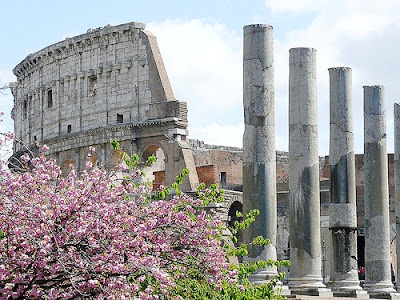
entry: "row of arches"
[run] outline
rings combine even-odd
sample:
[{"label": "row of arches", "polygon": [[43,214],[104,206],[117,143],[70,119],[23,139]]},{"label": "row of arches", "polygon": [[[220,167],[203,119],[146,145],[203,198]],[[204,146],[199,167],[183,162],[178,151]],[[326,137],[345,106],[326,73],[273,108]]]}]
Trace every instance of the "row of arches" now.
[{"label": "row of arches", "polygon": [[[94,147],[95,150],[89,150],[82,152],[79,157],[68,154],[63,157],[59,162],[62,173],[63,176],[67,176],[73,169],[77,169],[79,171],[83,170],[86,162],[90,161],[93,167],[100,167],[104,168],[108,171],[112,171],[116,169],[121,162],[121,156],[123,152],[129,153],[125,147],[121,147],[121,150],[114,151],[114,149],[103,162],[102,160],[104,148],[98,147],[99,148]],[[145,179],[157,184],[166,184],[163,182],[154,182],[157,173],[165,172],[165,163],[166,155],[161,146],[156,144],[147,146],[139,157],[141,157],[139,167],[145,174]],[[146,166],[145,163],[150,156],[156,156],[156,162],[150,166]]]}]

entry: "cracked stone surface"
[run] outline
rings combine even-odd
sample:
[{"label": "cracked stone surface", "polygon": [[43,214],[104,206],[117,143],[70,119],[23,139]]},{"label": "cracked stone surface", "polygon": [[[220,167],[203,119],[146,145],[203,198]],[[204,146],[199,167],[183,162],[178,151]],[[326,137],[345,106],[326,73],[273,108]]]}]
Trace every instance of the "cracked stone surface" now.
[{"label": "cracked stone surface", "polygon": [[[394,107],[394,160],[395,182],[395,203],[396,225],[396,232],[400,232],[400,192],[396,192],[400,190],[400,104],[395,102]],[[396,234],[396,239],[397,264],[397,278],[399,278],[400,272],[400,234]],[[400,290],[400,281],[399,279],[395,289]]]},{"label": "cracked stone surface", "polygon": [[[276,259],[277,208],[276,193],[276,160],[275,137],[274,94],[274,60],[273,37],[273,27],[269,25],[259,24],[244,26],[243,63],[244,73],[243,80],[243,100],[245,129],[243,139],[243,209],[245,213],[253,209],[259,209],[260,215],[244,235],[245,242],[249,242],[255,237],[260,235],[271,240],[271,245],[267,247],[255,246],[249,249],[249,255],[245,260],[249,261],[269,259]],[[253,276],[252,280],[260,283],[277,274],[277,268],[273,267],[262,270]]]},{"label": "cracked stone surface", "polygon": [[332,238],[333,256],[333,267],[331,271],[329,285],[335,292],[339,293],[344,292],[348,293],[352,291],[361,290],[359,279],[358,280],[357,260],[352,257],[357,257],[357,236],[356,195],[355,172],[354,145],[353,120],[352,85],[352,72],[351,68],[345,67],[329,68],[330,88],[330,151],[329,155],[330,175],[330,225]]},{"label": "cracked stone surface", "polygon": [[364,86],[364,164],[365,168],[364,175],[365,199],[365,227],[366,231],[365,244],[365,263],[366,277],[364,287],[367,291],[376,294],[387,294],[394,291],[391,279],[390,232],[389,208],[387,151],[386,144],[386,128],[384,92],[384,87],[375,85],[377,86]]},{"label": "cracked stone surface", "polygon": [[315,290],[323,287],[321,272],[320,212],[318,141],[317,103],[316,76],[316,50],[312,48],[291,48],[290,52],[289,91],[289,180],[290,222],[290,257],[291,265],[290,269],[289,286],[294,293]]}]

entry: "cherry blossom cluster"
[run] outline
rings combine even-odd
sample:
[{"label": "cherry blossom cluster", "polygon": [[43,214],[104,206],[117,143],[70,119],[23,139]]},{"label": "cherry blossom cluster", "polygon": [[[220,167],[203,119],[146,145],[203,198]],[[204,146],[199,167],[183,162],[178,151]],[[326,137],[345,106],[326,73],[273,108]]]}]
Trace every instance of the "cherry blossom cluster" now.
[{"label": "cherry blossom cluster", "polygon": [[[95,298],[100,299],[158,299],[162,295],[168,295],[176,280],[185,276],[202,278],[217,286],[223,281],[236,282],[237,271],[229,271],[226,255],[221,246],[221,223],[200,210],[203,201],[182,194],[161,200],[154,200],[151,187],[140,180],[140,171],[134,170],[121,180],[89,164],[88,169],[79,174],[74,169],[65,177],[54,160],[42,156],[33,158],[26,154],[20,157],[26,172],[13,172],[7,169],[7,161],[0,161],[0,299],[30,298],[35,299]],[[41,151],[49,151],[46,146]]]}]

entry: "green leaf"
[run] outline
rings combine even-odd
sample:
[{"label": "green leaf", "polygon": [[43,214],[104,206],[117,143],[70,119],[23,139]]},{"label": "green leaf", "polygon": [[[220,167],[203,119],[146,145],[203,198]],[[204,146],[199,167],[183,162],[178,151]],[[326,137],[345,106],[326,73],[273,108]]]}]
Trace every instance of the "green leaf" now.
[{"label": "green leaf", "polygon": [[110,142],[110,143],[114,150],[115,151],[121,150],[120,149],[120,145],[118,141],[114,139]]}]

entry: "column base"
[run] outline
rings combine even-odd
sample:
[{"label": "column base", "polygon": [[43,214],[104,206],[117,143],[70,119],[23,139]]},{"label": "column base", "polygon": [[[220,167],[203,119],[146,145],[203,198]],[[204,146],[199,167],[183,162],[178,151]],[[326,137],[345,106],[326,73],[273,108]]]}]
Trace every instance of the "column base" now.
[{"label": "column base", "polygon": [[341,289],[343,290],[332,290],[334,297],[343,297],[350,298],[365,299],[369,299],[369,295],[368,295],[367,291],[363,290],[345,290]]},{"label": "column base", "polygon": [[290,296],[291,294],[291,292],[288,286],[287,285],[283,285],[283,284],[280,286],[281,290],[281,295],[284,296]]},{"label": "column base", "polygon": [[393,299],[400,300],[400,293],[396,293],[396,292],[393,285],[391,281],[383,281],[379,282],[368,282],[364,283],[364,289],[367,291],[371,298],[384,299]]},{"label": "column base", "polygon": [[366,291],[364,291],[360,285],[360,281],[358,280],[340,280],[338,281],[330,281],[327,285],[328,288],[331,288],[332,292],[333,292],[334,296],[341,297],[350,297],[367,299],[369,297]]},{"label": "column base", "polygon": [[332,291],[323,284],[322,277],[305,277],[301,278],[289,278],[288,286],[292,294],[304,295],[324,297],[333,297]]},{"label": "column base", "polygon": [[374,299],[385,299],[396,300],[400,300],[400,293],[395,292],[393,293],[386,293],[388,294],[383,293],[381,294],[369,293],[369,296]]},{"label": "column base", "polygon": [[269,282],[269,281],[274,278],[279,274],[273,270],[263,269],[255,273],[250,275],[249,278],[250,282],[254,283],[256,285],[264,284]]}]

